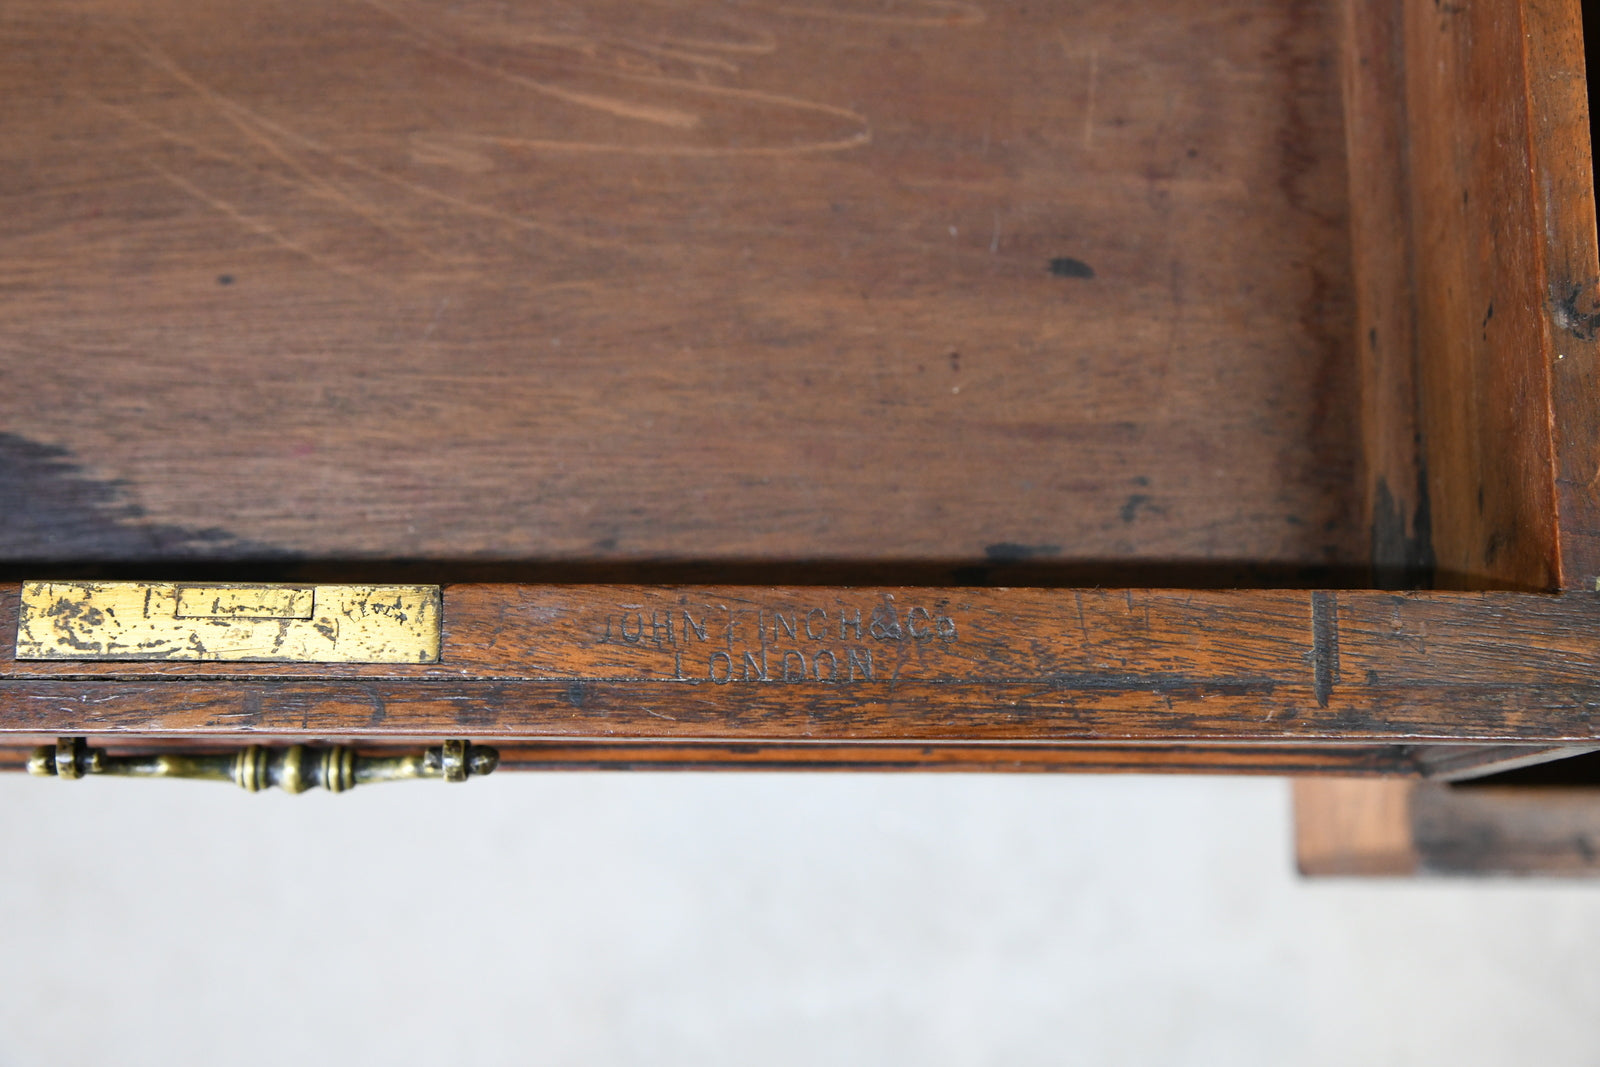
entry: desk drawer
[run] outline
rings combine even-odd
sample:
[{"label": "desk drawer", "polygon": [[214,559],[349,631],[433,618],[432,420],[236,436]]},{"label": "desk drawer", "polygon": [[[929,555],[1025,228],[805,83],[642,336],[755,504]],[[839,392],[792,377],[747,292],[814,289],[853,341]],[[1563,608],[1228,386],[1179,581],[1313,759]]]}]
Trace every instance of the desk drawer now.
[{"label": "desk drawer", "polygon": [[[17,750],[62,736],[149,746],[239,739],[383,746],[463,736],[504,746],[507,764],[1279,768],[1427,773],[1415,745],[1574,747],[1590,739],[1595,677],[1598,261],[1578,5],[1538,1],[1035,4],[941,0],[466,6],[399,0],[85,3],[12,3],[1,16],[0,248],[7,268],[0,310],[0,579],[0,726]],[[438,663],[148,663],[14,658],[21,581],[404,585],[442,590]]]}]

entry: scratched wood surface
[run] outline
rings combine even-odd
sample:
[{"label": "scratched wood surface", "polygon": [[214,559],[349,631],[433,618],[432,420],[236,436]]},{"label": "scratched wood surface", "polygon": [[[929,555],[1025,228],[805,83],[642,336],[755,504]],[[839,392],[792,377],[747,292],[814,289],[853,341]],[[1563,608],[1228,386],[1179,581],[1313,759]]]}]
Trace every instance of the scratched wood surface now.
[{"label": "scratched wood surface", "polygon": [[1364,566],[1343,149],[1336,12],[1330,2],[1026,4],[1012,0],[445,3],[434,0],[14,0],[0,7],[0,367],[0,561],[260,559],[947,561],[950,567],[1047,560],[1258,565],[1337,582]]},{"label": "scratched wood surface", "polygon": [[[1415,744],[1430,742],[1593,744],[1600,698],[1600,595],[1274,591],[455,586],[444,589],[441,659],[433,664],[336,664],[16,661],[0,660],[0,731],[17,734],[121,732],[149,737],[234,735],[654,740],[857,742],[1141,742]],[[17,589],[0,598],[0,634],[13,632]]]}]

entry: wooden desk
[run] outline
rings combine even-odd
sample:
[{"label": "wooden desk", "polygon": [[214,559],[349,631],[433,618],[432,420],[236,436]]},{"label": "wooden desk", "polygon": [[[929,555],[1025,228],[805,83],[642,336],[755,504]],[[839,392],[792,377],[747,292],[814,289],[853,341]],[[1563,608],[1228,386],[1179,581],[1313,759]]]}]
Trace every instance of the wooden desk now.
[{"label": "wooden desk", "polygon": [[[1600,683],[1595,215],[1579,8],[1569,1],[1054,4],[914,0],[442,4],[410,0],[24,3],[0,13],[0,248],[5,249],[0,426],[0,724],[14,750],[70,734],[134,752],[202,741],[326,739],[379,748],[449,735],[500,743],[508,765],[1145,769],[1461,776],[1587,750]],[[443,586],[444,646],[437,664],[392,665],[34,662],[11,658],[20,581],[77,577],[176,581],[403,582]]]}]

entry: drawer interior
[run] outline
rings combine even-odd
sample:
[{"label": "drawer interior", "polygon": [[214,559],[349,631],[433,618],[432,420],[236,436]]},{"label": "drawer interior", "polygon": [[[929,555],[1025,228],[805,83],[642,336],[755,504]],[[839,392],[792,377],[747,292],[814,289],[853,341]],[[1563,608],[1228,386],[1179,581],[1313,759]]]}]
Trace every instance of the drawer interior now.
[{"label": "drawer interior", "polygon": [[1346,109],[1340,81],[1347,31],[1333,2],[1072,4],[891,0],[450,4],[408,0],[237,0],[227,3],[10,3],[0,15],[0,227],[5,297],[0,303],[0,560],[11,577],[87,572],[405,575],[465,578],[1189,585],[1369,585],[1374,561],[1373,441],[1417,459],[1411,428],[1374,424],[1362,370]]}]

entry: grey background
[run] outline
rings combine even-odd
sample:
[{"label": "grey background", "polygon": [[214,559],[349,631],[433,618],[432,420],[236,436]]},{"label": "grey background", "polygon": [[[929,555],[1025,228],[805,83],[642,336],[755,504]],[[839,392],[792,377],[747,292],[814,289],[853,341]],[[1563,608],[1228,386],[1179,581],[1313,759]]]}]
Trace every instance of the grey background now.
[{"label": "grey background", "polygon": [[1550,882],[1299,882],[1292,872],[1288,787],[1279,780],[966,776],[508,774],[458,787],[408,782],[342,795],[253,795],[211,783],[40,780],[0,775],[0,1064],[340,1063],[589,1064],[1600,1064],[1600,888]]}]

